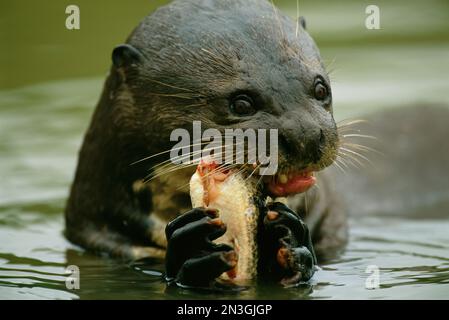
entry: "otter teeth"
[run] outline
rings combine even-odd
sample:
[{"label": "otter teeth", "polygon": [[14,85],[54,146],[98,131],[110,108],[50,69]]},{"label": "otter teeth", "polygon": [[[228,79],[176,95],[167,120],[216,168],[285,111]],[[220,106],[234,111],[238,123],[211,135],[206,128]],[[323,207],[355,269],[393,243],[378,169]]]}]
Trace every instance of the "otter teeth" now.
[{"label": "otter teeth", "polygon": [[288,178],[286,174],[280,174],[279,178],[279,182],[282,184],[286,184],[288,182]]}]

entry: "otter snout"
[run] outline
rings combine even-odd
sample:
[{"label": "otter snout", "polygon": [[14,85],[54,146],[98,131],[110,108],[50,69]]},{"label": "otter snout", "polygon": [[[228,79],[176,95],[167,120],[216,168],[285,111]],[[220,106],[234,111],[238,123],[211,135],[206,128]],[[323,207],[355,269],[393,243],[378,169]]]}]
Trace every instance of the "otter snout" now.
[{"label": "otter snout", "polygon": [[314,131],[318,131],[314,133],[312,138],[307,145],[307,148],[306,153],[310,155],[310,158],[311,162],[316,163],[320,162],[321,159],[323,155],[326,144],[326,139],[323,131],[321,128],[317,130]]},{"label": "otter snout", "polygon": [[287,158],[298,160],[303,164],[311,164],[309,163],[317,164],[321,161],[326,147],[326,136],[323,129],[318,125],[303,126],[299,121],[290,126],[285,125],[283,129],[280,132],[280,141],[281,147],[286,153]]}]

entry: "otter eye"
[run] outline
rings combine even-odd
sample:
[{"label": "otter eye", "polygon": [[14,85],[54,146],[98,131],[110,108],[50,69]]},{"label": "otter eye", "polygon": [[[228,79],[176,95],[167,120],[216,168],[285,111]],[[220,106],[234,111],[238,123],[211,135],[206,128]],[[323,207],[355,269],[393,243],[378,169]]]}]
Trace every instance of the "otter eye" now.
[{"label": "otter eye", "polygon": [[246,116],[251,115],[255,113],[255,107],[253,106],[253,102],[251,98],[249,96],[245,95],[240,95],[236,97],[235,97],[233,101],[230,106],[231,111],[236,114],[242,116]]},{"label": "otter eye", "polygon": [[319,79],[315,82],[314,93],[314,97],[318,100],[322,101],[327,99],[329,95],[329,93],[328,89],[321,79]]}]

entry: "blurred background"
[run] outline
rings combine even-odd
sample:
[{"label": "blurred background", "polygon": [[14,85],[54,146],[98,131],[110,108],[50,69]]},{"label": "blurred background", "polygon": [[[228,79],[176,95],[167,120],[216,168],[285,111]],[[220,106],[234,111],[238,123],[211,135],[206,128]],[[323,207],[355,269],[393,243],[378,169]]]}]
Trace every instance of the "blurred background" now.
[{"label": "blurred background", "polygon": [[[62,213],[77,160],[77,153],[109,68],[111,51],[118,44],[122,43],[142,18],[167,1],[141,0],[122,2],[82,0],[71,1],[57,0],[2,0],[0,4],[0,190],[0,298],[121,298],[125,289],[131,298],[167,298],[164,284],[159,281],[161,268],[122,265],[112,260],[97,258],[69,244],[62,235],[63,225]],[[332,1],[300,0],[299,13],[306,18],[308,30],[319,46],[323,58],[331,73],[334,101],[334,112],[337,120],[363,116],[377,110],[421,104],[449,105],[449,2],[444,0],[422,1]],[[432,298],[448,298],[449,287],[448,222],[444,221],[392,221],[387,225],[370,217],[352,222],[351,241],[345,256],[323,267],[316,277],[312,286],[302,291],[281,291],[264,288],[248,293],[248,297],[265,298]],[[65,267],[70,263],[79,265],[82,270],[82,288],[76,292],[65,288]],[[364,284],[366,278],[365,267],[371,264],[379,265],[383,272],[380,290],[366,290]],[[380,9],[380,30],[365,29],[365,7],[375,3]],[[67,30],[65,8],[72,3],[80,7],[81,30]],[[276,0],[275,5],[295,19],[297,2],[293,0]],[[410,232],[421,237],[408,241]],[[179,297],[168,294],[169,299]],[[411,289],[404,292],[404,285]]]}]

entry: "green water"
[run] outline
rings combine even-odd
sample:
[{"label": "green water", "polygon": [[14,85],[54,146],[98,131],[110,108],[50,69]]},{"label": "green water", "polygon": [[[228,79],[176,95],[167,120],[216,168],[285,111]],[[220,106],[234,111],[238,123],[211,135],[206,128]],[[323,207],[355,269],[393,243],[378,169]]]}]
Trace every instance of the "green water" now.
[{"label": "green water", "polygon": [[[128,265],[110,259],[94,256],[69,243],[63,236],[63,210],[76,163],[77,150],[101,90],[103,80],[108,68],[111,48],[122,41],[137,22],[158,4],[153,1],[137,1],[131,5],[121,6],[104,1],[78,1],[82,16],[81,31],[66,31],[64,26],[65,1],[7,1],[0,3],[0,32],[2,45],[9,48],[0,52],[0,299],[109,299],[113,298],[166,299],[205,297],[200,294],[176,290],[168,290],[160,279],[161,265]],[[381,11],[381,30],[369,31],[363,28],[364,8],[369,3],[349,1],[337,4],[301,0],[301,14],[307,16],[308,28],[319,44],[323,56],[332,71],[336,119],[358,116],[381,109],[420,103],[440,103],[449,105],[449,6],[446,1],[396,2],[378,1]],[[322,266],[308,286],[293,289],[259,286],[241,294],[239,298],[249,298],[404,299],[449,299],[449,219],[427,220],[423,211],[423,219],[416,220],[401,218],[392,212],[390,217],[363,216],[351,217],[350,242],[345,253],[341,257]],[[65,288],[65,268],[69,265],[80,266],[81,287],[78,291]],[[380,289],[371,290],[365,289],[366,269],[370,264],[380,267]],[[294,16],[296,1],[282,1],[280,6]]]}]

